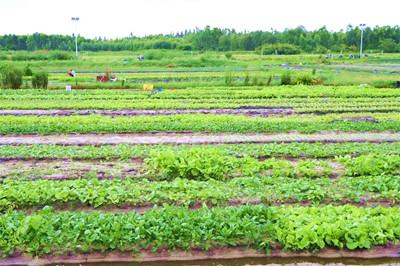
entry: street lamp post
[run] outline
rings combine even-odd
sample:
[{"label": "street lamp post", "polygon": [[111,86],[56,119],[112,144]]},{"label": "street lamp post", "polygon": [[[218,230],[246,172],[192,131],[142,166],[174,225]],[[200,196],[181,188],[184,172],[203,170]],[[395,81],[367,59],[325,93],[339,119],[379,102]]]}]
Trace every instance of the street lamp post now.
[{"label": "street lamp post", "polygon": [[366,26],[366,24],[360,24],[359,27],[360,25],[361,34],[360,49],[360,60],[362,57],[362,53],[363,37],[363,32]]},{"label": "street lamp post", "polygon": [[78,53],[77,38],[77,22],[79,21],[79,17],[73,17],[70,19],[74,22],[75,20],[75,38],[76,54],[76,60],[78,60]]}]

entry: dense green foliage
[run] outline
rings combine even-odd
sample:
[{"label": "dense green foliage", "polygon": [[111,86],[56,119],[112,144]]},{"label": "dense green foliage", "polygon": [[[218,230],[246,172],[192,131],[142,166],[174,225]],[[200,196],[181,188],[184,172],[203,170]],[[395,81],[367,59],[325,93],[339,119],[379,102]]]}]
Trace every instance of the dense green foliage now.
[{"label": "dense green foliage", "polygon": [[[78,115],[59,117],[47,116],[4,116],[0,117],[0,134],[17,133],[90,133],[92,132],[103,133],[136,132],[170,132],[188,131],[199,132],[205,131],[214,132],[281,132],[296,131],[300,133],[314,133],[320,131],[329,131],[338,130],[343,132],[356,131],[378,131],[391,130],[395,132],[400,132],[400,115],[380,114],[374,114],[373,118],[380,119],[379,124],[374,121],[340,120],[341,114],[331,114],[324,116],[305,115],[300,118],[296,116],[289,117],[267,118],[227,115],[223,114],[219,115],[205,114],[187,114],[163,116],[147,116],[117,117],[101,115],[96,115],[78,116]],[[361,112],[356,116],[364,116]]]},{"label": "dense green foliage", "polygon": [[[212,108],[229,108],[252,107],[266,109],[290,109],[296,112],[305,113],[354,112],[387,112],[400,110],[398,91],[391,89],[379,89],[351,86],[337,87],[294,85],[296,86],[266,87],[200,87],[177,90],[167,90],[154,94],[145,91],[111,90],[74,90],[70,93],[60,90],[6,90],[0,90],[0,104],[3,109],[99,109],[111,110],[132,109],[189,109]],[[299,82],[308,83],[310,75],[305,75],[298,78]],[[228,79],[233,78],[229,74]],[[248,83],[253,82],[249,78]]]},{"label": "dense green foliage", "polygon": [[[158,171],[167,176],[175,178],[176,177],[186,178],[200,180],[204,180],[213,179],[222,180],[226,178],[225,174],[245,164],[247,169],[254,165],[257,165],[257,160],[248,158],[246,159],[240,159],[230,156],[224,156],[222,152],[217,149],[191,149],[189,150],[183,150],[176,152],[172,150],[157,151],[153,151],[145,161],[154,172]],[[257,170],[253,168],[252,171]]]},{"label": "dense green foliage", "polygon": [[24,68],[23,73],[24,71],[24,76],[32,76],[33,74],[33,72],[30,65],[28,63]]},{"label": "dense green foliage", "polygon": [[70,212],[54,213],[50,207],[46,207],[37,214],[27,215],[20,212],[13,212],[0,216],[1,239],[0,246],[4,257],[13,254],[15,246],[33,255],[55,252],[61,255],[66,249],[70,249],[74,252],[79,251],[109,251],[113,250],[130,251],[137,251],[150,247],[155,252],[158,248],[181,249],[188,250],[192,247],[201,247],[207,250],[214,245],[226,246],[249,245],[261,249],[268,249],[268,242],[264,239],[271,230],[271,225],[267,222],[272,212],[264,207],[257,208],[243,207],[235,209],[217,209],[209,210],[205,208],[200,210],[188,212],[186,208],[176,208],[166,205],[159,209],[155,208],[142,215],[132,212],[128,214],[118,214],[94,212],[90,213],[81,212],[77,213]]},{"label": "dense green foliage", "polygon": [[73,146],[49,145],[16,145],[18,146],[4,145],[0,145],[0,157],[4,158],[49,159],[63,158],[76,159],[107,159],[105,160],[118,159],[125,160],[131,158],[146,158],[151,154],[168,151],[172,151],[177,154],[183,151],[194,150],[196,153],[198,149],[205,150],[213,150],[218,149],[219,153],[225,156],[236,156],[240,157],[244,156],[261,157],[306,157],[321,158],[351,155],[355,156],[371,154],[384,154],[388,155],[393,154],[400,155],[400,142],[391,143],[387,142],[377,144],[373,143],[301,143],[293,142],[289,143],[278,143],[256,144],[249,143],[237,144],[196,145],[130,145],[126,144],[93,146],[95,145]]},{"label": "dense green foliage", "polygon": [[283,226],[276,227],[277,239],[280,241],[288,248],[297,250],[310,249],[320,249],[328,245],[340,248],[345,246],[349,249],[353,250],[357,248],[370,248],[374,245],[384,244],[388,239],[394,239],[398,237],[400,228],[398,222],[394,220],[393,214],[399,210],[396,208],[386,209],[381,207],[376,209],[360,208],[349,206],[334,207],[328,206],[324,208],[297,208],[289,209],[289,213],[284,211],[278,215]]},{"label": "dense green foliage", "polygon": [[[302,25],[294,29],[287,29],[282,32],[275,31],[269,32],[258,31],[246,33],[238,33],[234,30],[205,27],[204,29],[188,30],[171,35],[153,35],[141,38],[133,36],[116,40],[88,39],[78,36],[79,50],[102,51],[111,51],[153,49],[209,50],[231,51],[236,50],[253,50],[261,45],[270,44],[274,45],[282,43],[298,46],[304,51],[308,52],[323,53],[330,51],[340,52],[341,51],[357,53],[359,45],[361,30],[348,24],[346,31],[333,32],[328,30],[325,26],[317,30],[307,31]],[[0,37],[0,50],[38,50],[42,49],[53,50],[74,50],[74,36],[49,35],[36,33],[35,34],[18,36],[13,34],[5,35]],[[364,49],[383,50],[390,53],[399,51],[400,27],[380,26],[368,27],[364,30]],[[275,53],[276,48],[267,52]]]},{"label": "dense green foliage", "polygon": [[281,77],[281,85],[290,85],[292,84],[292,80],[291,73],[288,71],[284,73]]},{"label": "dense green foliage", "polygon": [[161,208],[154,208],[141,215],[134,212],[124,214],[93,212],[68,212],[54,213],[52,207],[46,207],[37,213],[28,215],[21,212],[9,212],[0,216],[0,247],[4,257],[14,254],[15,247],[32,255],[50,254],[64,254],[68,248],[73,252],[80,251],[110,251],[115,250],[136,252],[149,248],[155,253],[159,248],[190,250],[192,248],[207,250],[215,246],[233,247],[246,245],[253,248],[270,252],[271,242],[275,241],[289,249],[297,250],[310,249],[319,250],[328,245],[342,249],[346,247],[352,250],[358,248],[370,248],[375,245],[381,245],[400,238],[400,213],[398,208],[360,208],[349,206],[316,208],[312,207],[284,207],[248,206],[192,210],[165,205]]},{"label": "dense green foliage", "polygon": [[337,161],[343,163],[347,170],[347,174],[351,176],[373,175],[388,174],[398,175],[400,167],[400,157],[397,155],[376,154],[370,153],[370,154],[361,156],[357,158],[352,158],[348,155],[344,157],[337,158]]},{"label": "dense green foliage", "polygon": [[32,86],[35,88],[42,88],[46,89],[48,85],[48,74],[46,73],[40,72],[42,73],[34,73],[32,77]]},{"label": "dense green foliage", "polygon": [[3,88],[10,89],[19,89],[22,84],[22,82],[23,72],[19,69],[13,66],[3,65],[4,66],[0,66],[0,75],[1,85]]},{"label": "dense green foliage", "polygon": [[[50,89],[0,90],[0,107],[13,112],[0,116],[0,134],[92,133],[86,139],[97,138],[96,133],[149,132],[169,132],[151,135],[165,139],[185,135],[178,142],[191,141],[192,134],[173,134],[180,131],[236,132],[241,134],[205,134],[216,138],[209,143],[190,145],[55,145],[0,145],[0,254],[5,257],[26,255],[56,257],[65,254],[83,256],[111,251],[127,251],[132,257],[139,253],[180,250],[212,251],[222,248],[245,247],[267,252],[274,250],[317,251],[325,247],[355,250],[391,243],[400,244],[400,144],[395,133],[392,138],[379,141],[376,134],[383,131],[388,138],[395,132],[400,132],[399,91],[394,89],[377,89],[370,86],[340,86],[302,85],[273,86],[279,83],[296,84],[317,84],[324,76],[336,71],[336,65],[325,65],[323,70],[315,68],[288,72],[285,79],[286,64],[275,74],[266,66],[252,74],[253,67],[240,72],[225,67],[206,73],[178,73],[171,62],[161,75],[145,73],[147,69],[135,68],[139,73],[129,73],[134,63],[112,61],[113,66],[126,65],[117,76],[126,83],[102,84],[91,81],[95,73],[101,73],[104,62],[73,60],[82,69],[75,79],[66,76],[63,69],[68,62],[29,62],[36,71],[44,65],[42,72],[50,71]],[[235,50],[244,45],[250,50],[254,43],[245,39],[255,33],[244,34],[207,28],[202,31],[175,36],[158,36],[109,41],[79,39],[80,43],[96,49],[122,49],[120,43],[129,48],[197,49]],[[6,55],[16,60],[68,60],[68,52],[28,52],[10,52]],[[299,140],[292,134],[276,134],[271,143],[211,144],[223,140],[245,143],[259,132],[286,132],[317,133]],[[294,42],[286,42],[319,52],[326,51],[322,39],[331,50],[329,36],[351,36],[347,33],[329,33],[324,29],[314,36],[316,47],[306,48]],[[259,56],[252,53],[223,52],[216,61],[224,66],[240,58],[247,62]],[[172,60],[174,51],[169,54],[152,49],[142,52],[147,59],[139,63]],[[212,52],[192,54],[199,63],[209,63]],[[45,35],[36,34],[28,43],[38,47],[47,40]],[[139,90],[144,83],[165,84],[153,92]],[[24,76],[24,82],[38,85],[38,76]],[[65,92],[64,84],[76,83],[72,92]],[[45,136],[52,141],[63,140],[65,135]],[[350,140],[338,131],[358,133]],[[274,43],[279,43],[288,30],[277,34]],[[239,46],[230,41],[230,37],[243,38]],[[389,83],[385,76],[378,85],[384,87]],[[24,62],[14,62],[18,67],[29,66]],[[53,83],[62,86],[63,90],[54,90]],[[66,47],[71,43],[67,42],[57,44]],[[262,39],[269,34],[259,33]],[[55,111],[46,113],[36,109]],[[264,38],[259,45],[269,42]],[[376,69],[364,68],[372,73]],[[301,55],[296,60],[305,61]]]},{"label": "dense green foliage", "polygon": [[[191,153],[191,157],[176,157],[184,154],[185,150],[173,155],[171,150],[164,151],[161,155],[155,158],[150,157],[150,165],[156,165],[156,169],[146,166],[141,170],[142,174],[129,176],[121,172],[111,176],[107,173],[87,170],[81,175],[71,174],[69,178],[59,180],[58,174],[53,175],[48,169],[45,173],[28,174],[23,172],[2,176],[0,199],[0,210],[11,210],[15,208],[27,208],[31,205],[50,204],[82,204],[94,207],[113,204],[121,205],[128,204],[138,205],[150,203],[171,202],[184,205],[192,205],[201,201],[214,204],[224,203],[241,198],[242,203],[260,200],[267,203],[282,202],[298,202],[309,201],[315,204],[348,201],[355,203],[362,202],[369,205],[381,199],[392,203],[400,203],[400,183],[399,172],[400,156],[390,155],[364,155],[354,158],[347,157],[335,159],[348,168],[341,171],[340,175],[332,180],[333,172],[332,162],[306,159],[293,162],[286,160],[267,159],[259,162],[249,157],[240,158],[224,155],[218,162],[216,158],[196,158],[196,153],[205,155],[207,149],[186,150],[186,154]],[[158,171],[165,175],[159,177]]]},{"label": "dense green foliage", "polygon": [[167,202],[187,206],[191,206],[203,202],[215,205],[233,202],[245,203],[262,201],[268,204],[283,203],[308,203],[316,205],[327,204],[360,203],[370,205],[381,202],[400,204],[400,178],[388,175],[352,177],[344,177],[333,179],[326,177],[314,178],[306,177],[295,179],[286,177],[283,169],[278,176],[265,175],[250,177],[238,177],[225,181],[210,179],[206,181],[201,181],[178,178],[168,181],[151,181],[147,178],[119,178],[98,180],[95,173],[89,173],[87,178],[83,177],[79,179],[57,181],[38,177],[31,182],[31,176],[19,179],[5,179],[1,185],[0,200],[0,210],[12,210],[18,208],[28,208],[34,206],[52,205],[56,204],[62,207],[69,206],[73,209],[88,206],[96,208],[103,206],[115,205],[123,207],[134,206],[142,206]]},{"label": "dense green foliage", "polygon": [[298,46],[286,43],[276,43],[274,44],[266,44],[261,46],[256,49],[257,54],[261,53],[266,54],[276,54],[283,55],[281,54],[289,55],[300,54],[301,50]]},{"label": "dense green foliage", "polygon": [[288,161],[279,160],[275,160],[275,158],[267,159],[260,163],[256,159],[249,157],[238,158],[233,156],[227,156],[217,149],[197,148],[188,150],[181,150],[175,153],[173,150],[153,151],[148,158],[145,159],[145,163],[149,166],[151,172],[159,172],[165,176],[174,178],[178,177],[199,180],[206,180],[211,179],[223,180],[236,174],[246,176],[258,174],[262,171],[267,171],[271,172],[273,176],[298,177],[302,176],[309,177],[325,177],[332,174],[332,167],[323,161],[309,160],[300,161],[296,167]]}]

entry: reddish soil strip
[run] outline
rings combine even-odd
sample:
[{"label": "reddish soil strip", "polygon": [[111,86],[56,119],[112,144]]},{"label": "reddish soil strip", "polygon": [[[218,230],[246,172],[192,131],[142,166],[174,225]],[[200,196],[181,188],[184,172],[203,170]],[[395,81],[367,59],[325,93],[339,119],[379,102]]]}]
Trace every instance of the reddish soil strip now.
[{"label": "reddish soil strip", "polygon": [[176,261],[176,265],[180,265],[184,262],[207,260],[211,263],[214,260],[242,259],[243,258],[265,258],[267,263],[271,259],[275,259],[279,258],[286,259],[294,259],[302,261],[307,258],[312,259],[316,258],[321,260],[332,259],[352,258],[357,263],[357,259],[360,264],[370,259],[377,259],[377,258],[395,261],[400,263],[400,245],[389,244],[384,246],[379,246],[366,250],[351,251],[346,249],[341,250],[330,248],[325,248],[316,253],[308,251],[287,253],[282,251],[282,249],[273,249],[270,256],[263,251],[259,251],[251,249],[246,249],[242,247],[228,248],[218,248],[208,251],[191,251],[185,252],[180,250],[176,251],[171,251],[163,250],[153,253],[148,250],[143,250],[139,253],[123,252],[116,251],[101,253],[97,252],[81,254],[57,255],[59,256],[50,255],[44,256],[36,260],[32,257],[23,254],[0,261],[0,265],[40,265],[53,264],[76,263],[88,263],[111,262],[116,263],[112,265],[121,265],[117,262],[157,262],[158,264]]},{"label": "reddish soil strip", "polygon": [[48,116],[59,116],[82,115],[98,114],[102,115],[117,116],[125,116],[148,115],[162,115],[185,114],[194,114],[198,113],[209,114],[232,114],[236,115],[259,116],[284,115],[288,115],[297,114],[298,112],[292,109],[280,108],[247,108],[245,109],[196,109],[174,110],[63,110],[59,109],[57,110],[0,110],[0,115],[8,115],[23,116],[27,115]]},{"label": "reddish soil strip", "polygon": [[[175,206],[186,206],[185,203],[179,202],[167,202],[159,201],[155,203],[144,202],[134,203],[112,204],[102,205],[96,208],[87,204],[75,202],[65,203],[63,202],[50,204],[46,204],[17,208],[16,209],[29,213],[33,213],[38,211],[44,207],[50,205],[53,207],[56,212],[64,211],[85,212],[95,212],[100,211],[110,213],[125,213],[134,212],[142,214],[154,208],[154,204],[160,206],[165,203],[170,205],[175,203]],[[312,202],[308,201],[296,202],[292,202],[281,200],[278,202],[275,200],[270,202],[252,199],[244,197],[243,198],[230,200],[230,202],[226,204],[215,204],[207,203],[207,208],[220,207],[226,208],[229,207],[236,207],[244,205],[253,205],[264,204],[267,206],[291,206],[295,207],[302,206],[315,206]],[[350,205],[358,207],[373,207],[377,206],[390,207],[399,207],[400,203],[394,203],[384,200],[373,199],[375,200],[366,199],[361,203],[352,203],[349,199],[344,199],[341,201],[334,201],[330,199],[323,199],[319,204],[319,206],[324,206],[328,205],[337,206]],[[198,201],[192,203],[188,209],[195,210],[203,208],[203,201]]]},{"label": "reddish soil strip", "polygon": [[91,178],[96,177],[100,179],[125,178],[128,178],[145,173],[147,173],[142,169],[143,159],[132,159],[128,162],[122,161],[109,161],[105,162],[101,160],[70,160],[66,159],[54,160],[34,160],[30,159],[26,160],[15,159],[11,160],[0,160],[0,178],[19,178],[30,177],[31,180],[42,179],[59,180],[85,178]]},{"label": "reddish soil strip", "polygon": [[[13,178],[26,177],[30,176],[31,180],[40,179],[62,180],[67,179],[75,179],[84,177],[88,172],[92,173],[91,177],[95,176],[108,179],[117,178],[128,178],[140,175],[144,178],[150,179],[154,179],[154,175],[150,174],[148,169],[143,166],[143,159],[139,158],[132,158],[128,162],[115,160],[111,161],[104,161],[99,159],[95,160],[89,160],[83,159],[79,160],[59,159],[30,159],[0,158],[0,178]],[[341,176],[346,170],[340,163],[327,161],[329,167],[332,171],[334,177]],[[315,172],[321,175],[327,168],[320,165],[322,161],[318,161]],[[299,158],[288,160],[296,167],[299,163]],[[274,171],[270,170],[261,174],[272,175]],[[265,161],[262,157],[259,161]],[[237,175],[242,176],[238,172]],[[299,177],[303,176],[300,173]]]},{"label": "reddish soil strip", "polygon": [[156,133],[139,133],[99,134],[95,133],[81,134],[70,134],[36,135],[32,134],[16,135],[9,134],[7,135],[0,135],[0,145],[40,144],[77,145],[104,145],[127,144],[206,144],[229,143],[249,143],[290,142],[361,142],[400,141],[400,133],[346,133],[334,132],[310,134],[286,133],[279,133],[275,134],[265,133],[248,133],[244,134],[236,133],[196,133],[170,132],[164,133],[158,132]]}]

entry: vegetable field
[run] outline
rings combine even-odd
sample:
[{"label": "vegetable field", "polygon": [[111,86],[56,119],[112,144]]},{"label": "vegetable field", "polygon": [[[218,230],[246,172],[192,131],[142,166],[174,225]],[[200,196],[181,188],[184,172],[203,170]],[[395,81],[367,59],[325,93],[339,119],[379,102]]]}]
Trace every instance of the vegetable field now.
[{"label": "vegetable field", "polygon": [[[39,264],[66,262],[131,261],[162,261],[256,257],[265,260],[278,257],[315,256],[327,259],[331,254],[362,259],[379,258],[399,262],[400,235],[400,95],[397,89],[351,86],[290,85],[286,86],[200,86],[148,92],[136,89],[85,89],[73,91],[32,89],[0,89],[0,254],[4,265],[31,259]],[[198,79],[205,74],[191,75]]]}]

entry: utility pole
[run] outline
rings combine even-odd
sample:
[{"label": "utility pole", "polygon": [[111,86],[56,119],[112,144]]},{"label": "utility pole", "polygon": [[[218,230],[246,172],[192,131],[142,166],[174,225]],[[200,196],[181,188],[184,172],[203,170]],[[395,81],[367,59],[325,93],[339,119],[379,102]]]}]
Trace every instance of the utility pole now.
[{"label": "utility pole", "polygon": [[365,28],[366,24],[360,24],[359,27],[360,25],[361,34],[360,49],[360,60],[362,57],[362,53],[363,37],[363,32]]},{"label": "utility pole", "polygon": [[75,38],[76,54],[76,60],[78,60],[78,52],[77,37],[77,22],[79,21],[79,17],[72,17],[71,19],[74,23],[75,21]]}]

